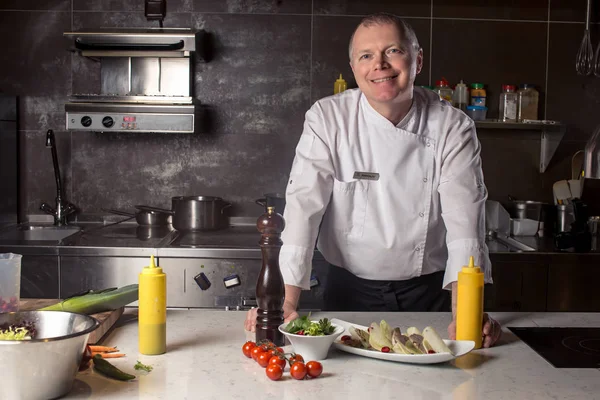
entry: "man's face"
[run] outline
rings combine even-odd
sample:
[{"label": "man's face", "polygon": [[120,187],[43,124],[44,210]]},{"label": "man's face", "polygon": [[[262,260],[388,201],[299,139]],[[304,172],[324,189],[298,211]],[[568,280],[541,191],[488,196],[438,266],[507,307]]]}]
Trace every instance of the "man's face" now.
[{"label": "man's face", "polygon": [[389,24],[378,24],[368,27],[361,25],[356,31],[352,43],[352,57],[350,63],[357,84],[370,102],[383,103],[391,103],[411,98],[416,74],[420,72],[422,65],[422,50],[416,51],[410,44],[403,40],[396,26]]}]

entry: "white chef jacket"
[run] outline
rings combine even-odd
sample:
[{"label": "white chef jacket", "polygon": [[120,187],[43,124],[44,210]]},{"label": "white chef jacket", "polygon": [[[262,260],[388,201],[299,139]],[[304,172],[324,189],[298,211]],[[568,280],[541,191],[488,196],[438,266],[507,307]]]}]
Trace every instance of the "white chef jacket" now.
[{"label": "white chef jacket", "polygon": [[475,263],[483,269],[486,282],[491,282],[491,265],[485,239],[484,211],[487,194],[481,166],[480,147],[474,123],[470,118],[429,90],[415,87],[413,102],[406,117],[396,126],[373,109],[359,88],[317,101],[306,114],[303,132],[298,143],[286,191],[285,228],[282,234],[283,245],[280,252],[280,267],[285,283],[309,290],[314,247],[318,237],[317,247],[328,262],[346,269],[360,278],[375,280],[405,280],[445,269],[443,287],[449,289],[449,284],[457,279],[459,270],[474,256]]}]

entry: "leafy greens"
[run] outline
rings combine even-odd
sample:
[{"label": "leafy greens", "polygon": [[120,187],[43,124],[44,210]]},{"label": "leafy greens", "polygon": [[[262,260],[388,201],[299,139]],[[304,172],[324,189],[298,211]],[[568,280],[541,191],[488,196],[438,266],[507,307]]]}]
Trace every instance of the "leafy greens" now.
[{"label": "leafy greens", "polygon": [[318,322],[314,322],[309,319],[310,314],[305,316],[297,318],[289,323],[286,327],[286,332],[297,334],[311,336],[321,336],[328,335],[333,333],[335,329],[327,318],[320,319]]}]

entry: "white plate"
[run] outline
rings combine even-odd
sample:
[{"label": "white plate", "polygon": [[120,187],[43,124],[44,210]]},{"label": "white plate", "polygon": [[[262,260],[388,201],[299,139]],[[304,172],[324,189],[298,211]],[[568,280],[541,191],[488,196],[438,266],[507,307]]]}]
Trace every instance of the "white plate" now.
[{"label": "white plate", "polygon": [[[366,357],[398,362],[421,364],[430,364],[446,362],[467,354],[474,348],[475,344],[473,341],[465,341],[447,340],[443,340],[453,353],[418,354],[410,355],[390,352],[386,353],[380,351],[357,348],[343,344],[339,338],[334,342],[333,346],[338,349],[349,353]],[[340,338],[346,335],[350,335],[349,328],[353,326],[367,331],[368,327],[363,326],[336,319],[331,319],[331,322],[341,326],[345,329]]]}]

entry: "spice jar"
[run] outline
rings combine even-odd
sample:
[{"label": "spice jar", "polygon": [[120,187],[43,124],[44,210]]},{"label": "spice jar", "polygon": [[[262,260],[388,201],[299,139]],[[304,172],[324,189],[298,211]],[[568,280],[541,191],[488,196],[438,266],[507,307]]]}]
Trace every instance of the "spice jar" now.
[{"label": "spice jar", "polygon": [[505,122],[516,122],[517,120],[518,96],[516,92],[516,87],[513,85],[502,85],[502,93],[500,94],[499,117],[500,121]]},{"label": "spice jar", "polygon": [[486,92],[484,88],[484,83],[471,83],[471,105],[485,107],[486,105]]},{"label": "spice jar", "polygon": [[451,103],[452,103],[453,90],[449,87],[448,81],[444,78],[441,79],[443,80],[440,80],[436,81],[436,86],[434,90],[439,95],[441,99],[446,100]]},{"label": "spice jar", "polygon": [[524,120],[538,120],[538,110],[539,94],[537,90],[530,84],[522,84],[517,92],[518,96],[518,105],[517,118],[520,123]]}]

